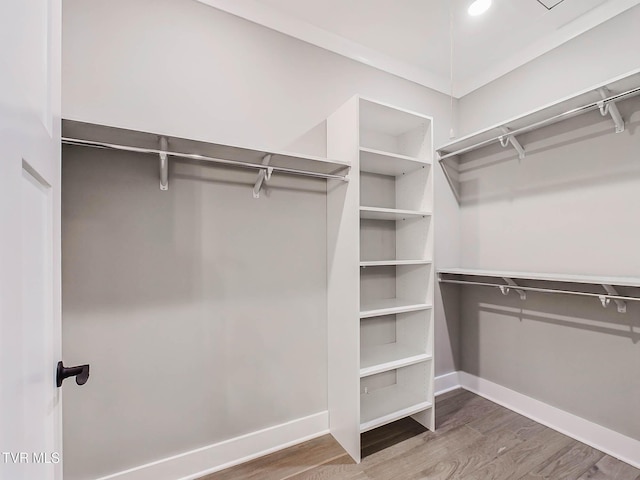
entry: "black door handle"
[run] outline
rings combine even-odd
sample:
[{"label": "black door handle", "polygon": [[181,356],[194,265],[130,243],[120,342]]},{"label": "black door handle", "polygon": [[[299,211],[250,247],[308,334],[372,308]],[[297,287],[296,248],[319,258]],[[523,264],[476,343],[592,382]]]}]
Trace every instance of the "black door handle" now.
[{"label": "black door handle", "polygon": [[64,367],[63,362],[59,361],[57,365],[57,372],[56,379],[57,387],[61,387],[63,380],[69,377],[76,376],[76,383],[79,385],[84,385],[87,381],[89,377],[89,364],[85,365],[70,367]]}]

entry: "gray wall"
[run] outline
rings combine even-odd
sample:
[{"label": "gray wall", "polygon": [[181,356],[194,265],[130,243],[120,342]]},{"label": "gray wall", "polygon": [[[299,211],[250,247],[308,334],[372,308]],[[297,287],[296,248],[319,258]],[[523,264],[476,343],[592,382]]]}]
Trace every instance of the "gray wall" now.
[{"label": "gray wall", "polygon": [[[249,191],[255,176],[212,170],[184,171],[181,176],[172,175],[169,193],[158,191],[155,160],[82,150],[64,149],[64,289],[63,348],[66,363],[92,362],[92,378],[86,388],[65,390],[65,478],[72,480],[110,473],[326,409],[326,237],[324,184],[297,179],[283,183],[286,188],[256,202]],[[68,118],[221,143],[324,154],[326,146],[325,118],[355,93],[435,116],[435,144],[446,142],[449,127],[449,101],[446,96],[197,3],[183,0],[64,1],[63,78],[63,116]],[[445,265],[458,264],[458,207],[440,171],[436,167],[436,262]],[[436,294],[436,368],[439,375],[458,369],[458,325],[455,316],[446,319]]]},{"label": "gray wall", "polygon": [[92,478],[325,410],[326,406],[326,260],[320,253],[326,248],[326,207],[324,182],[316,180],[274,181],[268,197],[255,201],[250,194],[255,175],[190,165],[175,165],[170,174],[169,192],[158,190],[157,160],[152,157],[65,146],[63,165],[63,344],[66,363],[91,363],[91,379],[82,389],[66,388],[64,402],[65,479]]},{"label": "gray wall", "polygon": [[[595,112],[521,137],[528,156],[520,162],[511,149],[491,148],[464,156],[460,224],[463,241],[460,267],[602,275],[639,275],[640,261],[637,246],[640,235],[640,217],[635,212],[640,186],[640,100],[634,98],[619,106],[627,122],[627,131],[616,136],[611,120]],[[637,304],[630,304],[626,315],[618,314],[612,305],[605,311],[597,300],[529,293],[524,303],[515,294],[506,297],[491,289],[477,287],[447,288],[443,291],[461,291],[461,347],[462,369],[640,440],[640,418],[636,413],[640,398],[640,380],[632,372],[640,366],[640,311]],[[636,7],[459,100],[461,132],[466,133],[487,127],[639,68],[638,56],[630,53],[640,41],[640,7]]]},{"label": "gray wall", "polygon": [[[595,112],[519,137],[528,152],[525,160],[519,161],[513,150],[491,147],[465,155],[462,164],[461,232],[466,244],[461,254],[462,266],[481,269],[564,273],[569,274],[638,276],[640,265],[638,242],[640,235],[640,218],[635,209],[640,189],[640,99],[636,98],[618,105],[627,123],[627,132],[615,135],[612,121]],[[626,315],[618,314],[614,305],[604,310],[598,300],[530,293],[523,303],[515,293],[506,298],[494,290],[481,287],[463,287],[462,292],[462,369],[640,440],[640,417],[636,414],[640,400],[640,378],[633,373],[640,365],[640,305],[632,303]]]}]

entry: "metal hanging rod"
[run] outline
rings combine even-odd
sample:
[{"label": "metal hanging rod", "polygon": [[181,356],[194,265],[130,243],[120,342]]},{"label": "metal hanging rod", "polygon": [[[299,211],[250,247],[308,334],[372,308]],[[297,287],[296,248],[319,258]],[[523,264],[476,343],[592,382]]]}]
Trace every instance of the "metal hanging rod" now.
[{"label": "metal hanging rod", "polygon": [[[310,177],[328,179],[335,179],[345,181],[350,181],[347,175],[332,174],[315,172],[285,167],[272,166],[263,164],[255,164],[248,162],[229,160],[201,155],[167,151],[167,150],[127,146],[96,141],[92,141],[63,137],[61,138],[63,144],[131,152],[175,157],[198,161],[205,161],[230,166],[264,171],[270,176],[271,172],[279,172],[287,174],[306,176]],[[267,152],[266,155],[272,155]]]},{"label": "metal hanging rod", "polygon": [[640,95],[640,86],[624,92],[614,95],[562,113],[554,116],[514,130],[510,130],[500,135],[464,148],[449,153],[441,154],[439,149],[439,161],[455,156],[495,143],[500,142],[506,146],[507,141],[505,139],[509,140],[516,136],[569,118],[598,109],[604,114],[610,113],[616,123],[616,131],[619,132],[625,128],[618,123],[622,120],[614,118],[618,109],[608,109],[609,104],[613,105],[618,101],[635,96]]},{"label": "metal hanging rod", "polygon": [[603,285],[608,292],[604,294],[545,288],[529,287],[518,285],[504,285],[493,283],[462,280],[446,279],[439,276],[439,283],[445,283],[465,285],[485,286],[499,288],[504,295],[508,294],[510,289],[517,291],[529,291],[541,293],[549,293],[573,295],[590,297],[594,297],[599,299],[604,307],[608,306],[610,300],[614,300],[618,305],[618,312],[625,313],[627,309],[619,302],[634,301],[640,302],[640,298],[625,296],[614,294],[615,289],[607,285]]}]

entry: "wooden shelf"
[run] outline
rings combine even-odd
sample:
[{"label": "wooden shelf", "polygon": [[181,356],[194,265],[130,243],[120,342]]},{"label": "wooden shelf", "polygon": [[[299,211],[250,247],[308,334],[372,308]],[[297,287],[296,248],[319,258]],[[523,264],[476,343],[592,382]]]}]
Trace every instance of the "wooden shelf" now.
[{"label": "wooden shelf", "polygon": [[361,395],[361,420],[360,429],[361,433],[428,409],[432,407],[432,403],[425,400],[424,397],[404,389],[396,384],[389,387],[382,388],[370,393]]},{"label": "wooden shelf", "polygon": [[448,269],[439,269],[438,274],[469,276],[500,278],[509,278],[514,279],[544,281],[568,283],[575,283],[597,285],[608,285],[634,287],[640,287],[640,277],[606,276],[574,275],[568,274],[548,273],[526,272],[500,271],[476,269],[452,268]]},{"label": "wooden shelf", "polygon": [[386,344],[364,348],[361,349],[360,378],[364,377],[431,360],[432,356],[418,349],[395,343]]},{"label": "wooden shelf", "polygon": [[361,267],[373,267],[386,266],[423,265],[431,264],[433,262],[430,260],[382,260],[378,261],[361,261],[360,264]]},{"label": "wooden shelf", "polygon": [[395,209],[376,207],[372,207],[360,206],[360,219],[367,219],[393,221],[431,216],[431,212]]},{"label": "wooden shelf", "polygon": [[397,176],[410,173],[431,165],[429,163],[422,161],[417,158],[408,156],[364,147],[360,147],[360,170],[366,172],[392,176]]},{"label": "wooden shelf", "polygon": [[432,308],[431,304],[413,302],[406,300],[394,298],[395,299],[390,299],[372,300],[364,302],[361,302],[360,318],[367,318],[415,311],[426,310]]}]

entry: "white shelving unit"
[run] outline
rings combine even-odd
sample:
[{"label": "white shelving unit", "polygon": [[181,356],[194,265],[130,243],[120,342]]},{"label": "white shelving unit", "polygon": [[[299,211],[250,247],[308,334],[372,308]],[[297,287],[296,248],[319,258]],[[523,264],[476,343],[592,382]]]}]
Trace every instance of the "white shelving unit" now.
[{"label": "white shelving unit", "polygon": [[327,120],[328,155],[351,164],[350,183],[328,181],[328,244],[329,256],[328,287],[330,357],[329,362],[329,404],[331,432],[356,461],[360,461],[360,434],[409,415],[431,430],[435,428],[433,403],[433,232],[432,121],[429,117],[361,97],[354,97]]}]

